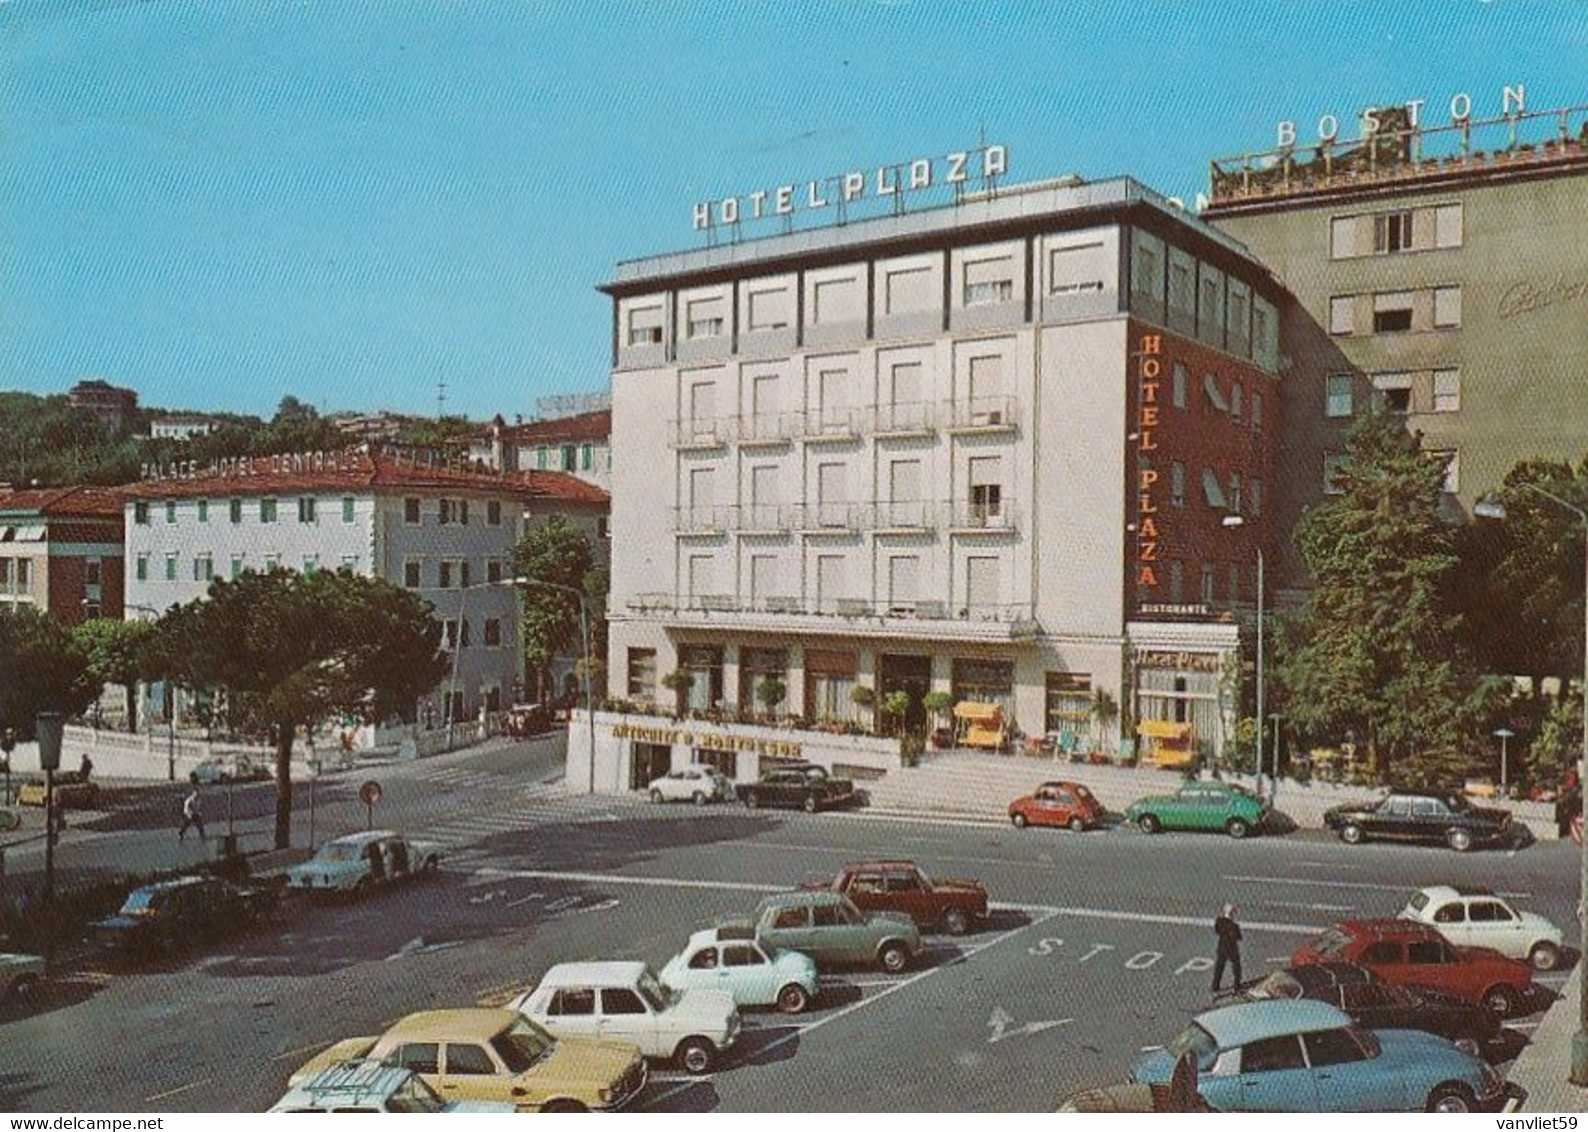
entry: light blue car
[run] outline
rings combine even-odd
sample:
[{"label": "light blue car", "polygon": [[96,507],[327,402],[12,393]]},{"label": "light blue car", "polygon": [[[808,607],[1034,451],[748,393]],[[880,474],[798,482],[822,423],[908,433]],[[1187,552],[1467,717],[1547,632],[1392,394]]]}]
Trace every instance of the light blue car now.
[{"label": "light blue car", "polygon": [[1133,1065],[1130,1078],[1133,1083],[1167,1084],[1178,1056],[1189,1051],[1197,1058],[1199,1092],[1215,1111],[1322,1112],[1455,1112],[1499,1111],[1509,1096],[1520,1095],[1495,1069],[1436,1035],[1411,1030],[1368,1030],[1356,1027],[1345,1013],[1326,1003],[1310,1000],[1251,1002],[1201,1013],[1168,1047],[1145,1052]]},{"label": "light blue car", "polygon": [[805,1011],[818,994],[818,974],[815,961],[801,952],[775,948],[758,940],[748,928],[726,927],[695,932],[684,949],[661,969],[660,979],[673,989],[710,989],[730,992],[739,1007],[775,1006],[784,1013],[795,1014]]},{"label": "light blue car", "polygon": [[392,1113],[512,1113],[516,1109],[512,1104],[477,1101],[445,1101],[422,1079],[407,1068],[371,1060],[351,1060],[329,1066],[291,1088],[269,1111],[295,1113],[387,1112]]}]

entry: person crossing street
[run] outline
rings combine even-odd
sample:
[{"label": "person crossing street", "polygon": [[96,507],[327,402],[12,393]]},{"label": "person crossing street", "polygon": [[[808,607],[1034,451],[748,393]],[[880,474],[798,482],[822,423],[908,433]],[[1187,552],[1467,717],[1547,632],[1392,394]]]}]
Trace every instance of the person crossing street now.
[{"label": "person crossing street", "polygon": [[203,819],[199,789],[196,784],[182,803],[182,821],[179,830],[179,842],[185,841],[185,835],[189,827],[196,827],[201,841],[207,841]]},{"label": "person crossing street", "polygon": [[1232,968],[1234,989],[1239,989],[1242,979],[1242,970],[1240,948],[1242,933],[1236,920],[1237,908],[1232,904],[1225,904],[1221,913],[1216,919],[1213,925],[1216,937],[1216,955],[1212,981],[1212,993],[1218,994],[1226,967]]}]

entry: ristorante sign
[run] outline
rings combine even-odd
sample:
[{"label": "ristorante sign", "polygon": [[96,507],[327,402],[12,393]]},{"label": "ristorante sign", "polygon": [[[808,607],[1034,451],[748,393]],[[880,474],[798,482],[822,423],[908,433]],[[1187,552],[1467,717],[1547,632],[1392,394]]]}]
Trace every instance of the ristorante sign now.
[{"label": "ristorante sign", "polygon": [[334,472],[350,472],[368,469],[368,455],[362,447],[355,446],[339,450],[284,453],[260,456],[225,457],[202,462],[195,460],[142,463],[140,470],[140,479],[155,482],[195,480],[202,478],[218,478],[227,479]]},{"label": "ristorante sign", "polygon": [[866,170],[858,170],[751,191],[744,194],[697,202],[693,209],[693,229],[699,231],[772,217],[792,218],[796,213],[814,213],[833,208],[841,218],[845,206],[867,200],[890,199],[900,204],[904,195],[942,186],[959,186],[975,180],[989,180],[1008,172],[1008,153],[1003,145],[992,145],[953,153],[937,158],[919,158]]},{"label": "ristorante sign", "polygon": [[682,745],[705,750],[732,752],[753,752],[773,758],[800,758],[803,746],[795,742],[687,730],[678,728],[654,727],[618,723],[612,729],[613,738],[665,745]]}]

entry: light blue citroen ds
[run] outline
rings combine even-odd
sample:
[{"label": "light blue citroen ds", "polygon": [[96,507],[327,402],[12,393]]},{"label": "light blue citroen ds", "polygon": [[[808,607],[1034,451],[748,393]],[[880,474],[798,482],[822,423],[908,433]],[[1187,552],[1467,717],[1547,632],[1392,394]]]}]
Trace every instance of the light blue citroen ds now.
[{"label": "light blue citroen ds", "polygon": [[1199,1072],[1198,1090],[1216,1111],[1319,1112],[1474,1112],[1499,1110],[1510,1096],[1520,1094],[1495,1069],[1436,1035],[1411,1030],[1368,1030],[1355,1026],[1347,1015],[1329,1004],[1312,1000],[1284,1000],[1241,1004],[1204,1012],[1167,1047],[1146,1052],[1132,1065],[1132,1083],[1168,1083],[1177,1057],[1187,1050],[1195,1055]]}]

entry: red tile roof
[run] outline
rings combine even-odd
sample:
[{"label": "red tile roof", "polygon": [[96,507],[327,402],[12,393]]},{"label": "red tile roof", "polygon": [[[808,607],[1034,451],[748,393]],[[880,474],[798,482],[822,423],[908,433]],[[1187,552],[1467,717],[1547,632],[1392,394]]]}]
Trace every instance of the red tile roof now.
[{"label": "red tile roof", "polygon": [[527,483],[532,497],[560,500],[570,502],[605,505],[610,503],[610,494],[598,486],[563,472],[530,470],[519,474]]},{"label": "red tile roof", "polygon": [[356,448],[321,454],[290,454],[244,458],[202,468],[179,465],[159,469],[164,478],[152,478],[118,489],[125,499],[156,499],[349,491],[387,494],[401,491],[468,492],[523,499],[544,494],[556,496],[560,489],[553,485],[540,485],[537,478],[549,473],[532,473],[536,478],[457,469],[384,454],[374,456]]},{"label": "red tile roof", "polygon": [[[599,441],[608,439],[611,433],[611,410],[601,410],[562,418],[529,422],[525,424],[508,426],[503,430],[506,437],[521,446],[567,442]],[[489,430],[480,434],[481,438],[489,437]]]},{"label": "red tile roof", "polygon": [[0,489],[0,512],[35,512],[45,517],[97,517],[120,518],[123,505],[118,489],[87,486],[73,486],[45,489]]}]

